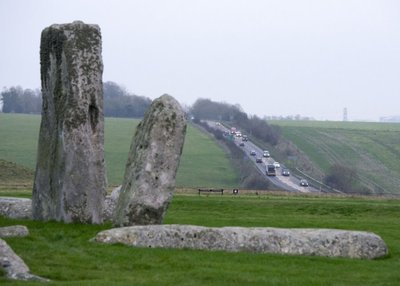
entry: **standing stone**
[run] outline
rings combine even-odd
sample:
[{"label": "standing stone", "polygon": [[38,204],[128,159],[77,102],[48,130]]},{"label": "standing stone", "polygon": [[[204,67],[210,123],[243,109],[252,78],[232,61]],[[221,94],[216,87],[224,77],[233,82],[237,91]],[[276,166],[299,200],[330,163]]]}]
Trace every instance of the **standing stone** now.
[{"label": "standing stone", "polygon": [[76,21],[71,24],[53,25],[43,30],[41,37],[40,56],[42,93],[43,97],[42,116],[39,139],[36,171],[33,189],[32,208],[33,218],[39,220],[54,220],[68,222],[101,223],[104,202],[106,182],[104,156],[104,127],[102,77],[103,67],[101,55],[101,37],[100,28],[96,25],[89,25]]},{"label": "standing stone", "polygon": [[174,191],[176,174],[178,168],[183,147],[186,130],[186,120],[184,112],[177,101],[172,97],[168,95],[164,95],[159,98],[154,100],[144,118],[138,126],[133,138],[126,167],[124,179],[116,207],[114,218],[114,225],[120,226],[158,224],[162,223],[165,214]]}]

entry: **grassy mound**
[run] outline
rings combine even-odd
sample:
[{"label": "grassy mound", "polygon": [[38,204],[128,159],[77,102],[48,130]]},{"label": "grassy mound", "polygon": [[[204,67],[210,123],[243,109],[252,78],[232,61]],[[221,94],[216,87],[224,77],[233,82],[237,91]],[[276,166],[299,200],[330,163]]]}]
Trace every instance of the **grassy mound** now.
[{"label": "grassy mound", "polygon": [[24,186],[31,185],[34,177],[34,172],[32,169],[19,165],[18,164],[0,159],[0,185],[11,185],[16,186],[20,185]]}]

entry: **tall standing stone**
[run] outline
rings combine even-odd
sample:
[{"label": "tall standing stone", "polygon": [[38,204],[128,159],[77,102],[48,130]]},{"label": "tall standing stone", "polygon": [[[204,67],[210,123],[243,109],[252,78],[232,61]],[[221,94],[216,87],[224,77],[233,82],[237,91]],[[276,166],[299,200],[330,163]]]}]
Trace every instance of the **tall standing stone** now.
[{"label": "tall standing stone", "polygon": [[158,224],[162,223],[163,219],[173,195],[175,184],[176,173],[178,168],[183,147],[186,130],[186,120],[184,112],[177,101],[172,97],[168,95],[163,95],[152,103],[144,118],[137,127],[135,134],[133,138],[126,167],[124,179],[116,207],[114,218],[114,224],[118,226]]},{"label": "tall standing stone", "polygon": [[102,78],[103,66],[101,54],[102,47],[100,28],[96,25],[90,25],[77,21],[69,24],[53,25],[43,30],[41,37],[40,56],[42,93],[43,97],[42,118],[40,129],[36,170],[33,191],[32,206],[33,218],[40,220],[54,220],[68,222],[101,223],[105,194],[106,181],[104,157],[104,127]]}]

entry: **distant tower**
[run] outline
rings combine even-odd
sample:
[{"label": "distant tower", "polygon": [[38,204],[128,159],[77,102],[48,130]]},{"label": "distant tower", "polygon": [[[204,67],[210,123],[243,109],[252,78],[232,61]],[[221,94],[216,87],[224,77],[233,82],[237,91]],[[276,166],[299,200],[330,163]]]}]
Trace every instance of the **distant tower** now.
[{"label": "distant tower", "polygon": [[348,117],[347,108],[345,107],[343,111],[343,121],[348,121]]}]

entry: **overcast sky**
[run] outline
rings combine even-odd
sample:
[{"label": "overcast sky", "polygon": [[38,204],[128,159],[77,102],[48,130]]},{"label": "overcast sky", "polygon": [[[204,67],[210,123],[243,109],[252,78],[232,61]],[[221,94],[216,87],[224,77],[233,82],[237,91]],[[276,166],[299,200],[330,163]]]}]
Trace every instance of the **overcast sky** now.
[{"label": "overcast sky", "polygon": [[240,105],[246,113],[262,116],[299,114],[321,120],[342,120],[344,107],[347,107],[349,120],[378,120],[380,116],[400,115],[400,0],[317,0],[313,1],[295,0],[155,0],[130,1],[116,0],[111,1],[91,0],[0,0],[0,88],[19,85],[25,88],[40,88],[39,48],[41,30],[55,23],[65,23],[78,20],[99,25],[102,31],[104,72],[103,81],[113,81],[123,86],[130,92],[149,97],[153,99],[165,93],[172,95],[182,104],[191,105],[199,98],[207,98],[217,101]]}]

